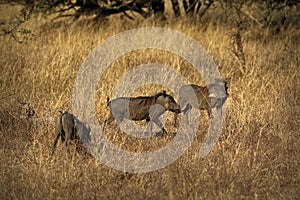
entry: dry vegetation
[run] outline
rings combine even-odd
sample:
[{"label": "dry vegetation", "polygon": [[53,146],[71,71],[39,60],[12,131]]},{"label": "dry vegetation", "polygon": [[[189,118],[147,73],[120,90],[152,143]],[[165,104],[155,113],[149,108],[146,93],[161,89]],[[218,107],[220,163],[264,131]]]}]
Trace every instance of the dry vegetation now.
[{"label": "dry vegetation", "polygon": [[[246,75],[239,72],[240,65],[231,50],[230,41],[230,29],[217,21],[203,25],[185,20],[160,22],[152,19],[140,22],[125,22],[117,17],[112,24],[93,25],[89,23],[78,22],[71,24],[61,24],[45,25],[46,19],[39,17],[30,21],[26,24],[37,36],[21,44],[8,35],[0,38],[0,153],[0,199],[154,199],[297,199],[300,195],[299,159],[300,135],[300,75],[299,71],[300,49],[299,29],[291,27],[284,31],[276,34],[267,30],[249,30],[245,32],[244,49],[246,60]],[[102,41],[115,34],[128,29],[147,26],[153,26],[169,28],[179,31],[197,40],[215,60],[223,77],[232,77],[229,93],[232,95],[228,98],[226,123],[219,141],[211,153],[203,159],[198,159],[199,147],[208,126],[208,119],[204,111],[197,137],[186,152],[175,162],[160,170],[143,174],[129,174],[112,169],[94,159],[74,153],[72,159],[68,159],[65,149],[60,143],[52,160],[49,155],[54,138],[53,121],[49,115],[49,109],[54,117],[60,109],[71,108],[72,90],[77,71],[89,52]],[[186,61],[167,52],[151,50],[142,50],[125,55],[116,60],[105,73],[98,86],[96,102],[99,120],[102,125],[109,112],[106,106],[106,100],[120,76],[130,69],[143,63],[156,62],[169,65],[189,79],[193,83],[204,84],[201,79]],[[126,135],[110,124],[107,129],[110,140],[124,148],[133,151],[149,151],[167,143],[171,136],[164,138],[137,139]],[[24,100],[29,100],[36,111],[33,128],[29,129],[19,104],[14,97]],[[163,87],[156,85],[147,85],[136,91],[135,95],[152,95]],[[14,17],[16,9],[2,5],[0,12],[2,17]],[[168,115],[166,127],[169,132],[177,131],[172,126],[172,115]]]}]

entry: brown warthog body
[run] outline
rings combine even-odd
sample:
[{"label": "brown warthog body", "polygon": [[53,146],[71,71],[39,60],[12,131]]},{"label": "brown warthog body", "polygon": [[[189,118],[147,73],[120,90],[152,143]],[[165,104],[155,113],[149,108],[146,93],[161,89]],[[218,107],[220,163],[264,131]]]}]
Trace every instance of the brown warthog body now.
[{"label": "brown warthog body", "polygon": [[128,97],[122,97],[114,99],[108,102],[108,106],[110,107],[110,115],[109,119],[105,120],[104,126],[111,122],[115,119],[118,124],[122,123],[124,118],[136,121],[145,120],[150,123],[150,132],[152,135],[152,121],[165,133],[166,132],[159,118],[166,110],[176,113],[181,113],[179,106],[171,95],[166,94],[164,90],[162,92],[158,93],[153,96]]},{"label": "brown warthog body", "polygon": [[[200,86],[195,84],[191,84],[187,85],[181,87],[179,91],[179,99],[181,108],[183,108],[182,112],[188,119],[188,114],[190,110],[194,107],[200,110],[206,110],[208,114],[209,117],[211,117],[211,112],[214,107],[220,108],[226,100],[226,99],[228,95],[227,89],[228,91],[228,84],[230,80],[229,78],[224,80],[217,80],[215,84],[210,85],[206,86]],[[196,98],[192,97],[196,96]],[[211,89],[211,94],[210,92]]]},{"label": "brown warthog body", "polygon": [[66,143],[64,144],[66,145],[68,154],[69,154],[69,145],[71,141],[78,138],[76,135],[76,131],[74,117],[72,114],[66,112],[62,112],[56,119],[55,126],[55,135],[56,135],[52,149],[51,155],[53,155],[59,138],[61,138],[62,143]]}]

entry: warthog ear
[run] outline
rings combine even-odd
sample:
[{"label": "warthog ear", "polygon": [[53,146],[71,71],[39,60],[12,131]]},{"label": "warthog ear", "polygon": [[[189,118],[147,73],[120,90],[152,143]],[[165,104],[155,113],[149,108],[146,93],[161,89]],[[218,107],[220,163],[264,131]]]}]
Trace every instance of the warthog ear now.
[{"label": "warthog ear", "polygon": [[108,96],[107,98],[107,108],[109,106],[110,102],[110,100]]}]

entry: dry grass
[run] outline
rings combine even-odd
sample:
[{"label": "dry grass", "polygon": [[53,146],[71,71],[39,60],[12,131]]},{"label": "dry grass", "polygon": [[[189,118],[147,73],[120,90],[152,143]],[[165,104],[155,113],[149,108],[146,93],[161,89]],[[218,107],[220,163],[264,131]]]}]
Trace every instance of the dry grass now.
[{"label": "dry grass", "polygon": [[[78,23],[67,25],[43,25],[45,18],[30,21],[27,25],[39,36],[21,45],[9,37],[2,37],[0,43],[0,109],[0,174],[0,199],[123,199],[265,199],[299,199],[300,179],[299,175],[300,87],[299,61],[300,49],[299,31],[293,28],[279,34],[247,32],[244,44],[247,62],[247,74],[243,75],[239,73],[239,63],[231,52],[228,29],[220,24],[209,24],[204,27],[200,24],[183,21],[172,21],[160,22],[153,19],[141,22],[126,22],[116,18],[113,24],[103,24],[96,27],[90,24]],[[89,52],[102,41],[115,34],[128,29],[146,26],[156,26],[174,29],[194,38],[206,49],[216,62],[223,77],[233,76],[229,91],[231,95],[228,100],[226,124],[216,146],[210,154],[202,160],[198,159],[199,147],[208,126],[208,120],[206,114],[201,119],[198,134],[191,146],[178,160],[165,168],[145,174],[127,174],[112,169],[93,159],[87,159],[80,155],[75,155],[69,160],[63,146],[59,143],[53,160],[49,156],[54,137],[53,122],[47,116],[47,111],[51,110],[54,116],[59,109],[71,108],[71,94],[77,71]],[[204,83],[187,62],[175,55],[161,51],[149,51],[143,50],[124,55],[114,62],[106,72],[98,86],[96,103],[100,124],[108,115],[106,100],[120,76],[130,69],[143,63],[156,62],[168,65],[179,71],[193,83]],[[141,140],[127,136],[111,125],[108,129],[109,138],[123,148],[138,152],[153,150],[170,141],[170,137]],[[32,130],[28,130],[20,108],[11,93],[15,93],[22,100],[29,99],[36,111],[35,126]],[[155,93],[163,87],[156,85],[148,85],[136,91],[135,95],[149,95]],[[169,132],[177,131],[172,126],[172,115],[168,115],[166,127]],[[6,7],[2,7],[1,15],[8,13],[12,17],[14,12]]]}]

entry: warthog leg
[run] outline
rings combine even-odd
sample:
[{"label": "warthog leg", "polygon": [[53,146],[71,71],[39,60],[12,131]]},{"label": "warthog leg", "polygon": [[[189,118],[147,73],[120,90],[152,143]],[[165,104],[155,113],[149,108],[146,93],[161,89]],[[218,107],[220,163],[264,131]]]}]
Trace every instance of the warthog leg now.
[{"label": "warthog leg", "polygon": [[[105,129],[106,125],[112,123],[110,122],[114,121],[115,118],[114,117],[111,113],[109,117],[107,120],[105,120],[103,127],[103,132]],[[124,118],[124,116],[116,116],[116,124],[119,125],[121,124]]]},{"label": "warthog leg", "polygon": [[156,136],[160,135],[163,136],[166,132],[166,130],[165,130],[163,125],[161,121],[157,118],[151,121],[150,122],[150,133],[152,136],[152,122],[153,122],[161,129],[160,133],[156,134]]},{"label": "warthog leg", "polygon": [[[56,129],[56,135],[52,149],[51,154],[51,156],[53,156],[56,146],[60,136],[61,136],[61,132],[60,131]],[[63,141],[63,138],[62,139]]]},{"label": "warthog leg", "polygon": [[189,103],[187,103],[187,104],[183,110],[182,111],[185,117],[187,122],[190,123],[189,114],[192,108],[192,105]]},{"label": "warthog leg", "polygon": [[70,156],[70,152],[69,148],[71,141],[71,139],[67,137],[66,138],[66,142],[65,143],[67,150],[68,156]]},{"label": "warthog leg", "polygon": [[161,129],[163,133],[162,135],[164,135],[166,132],[163,125],[159,119],[159,118],[165,111],[164,107],[161,106],[161,105],[155,104],[157,105],[152,106],[149,111],[150,113],[149,112],[150,124],[150,133],[152,136],[152,124],[153,122]]}]

